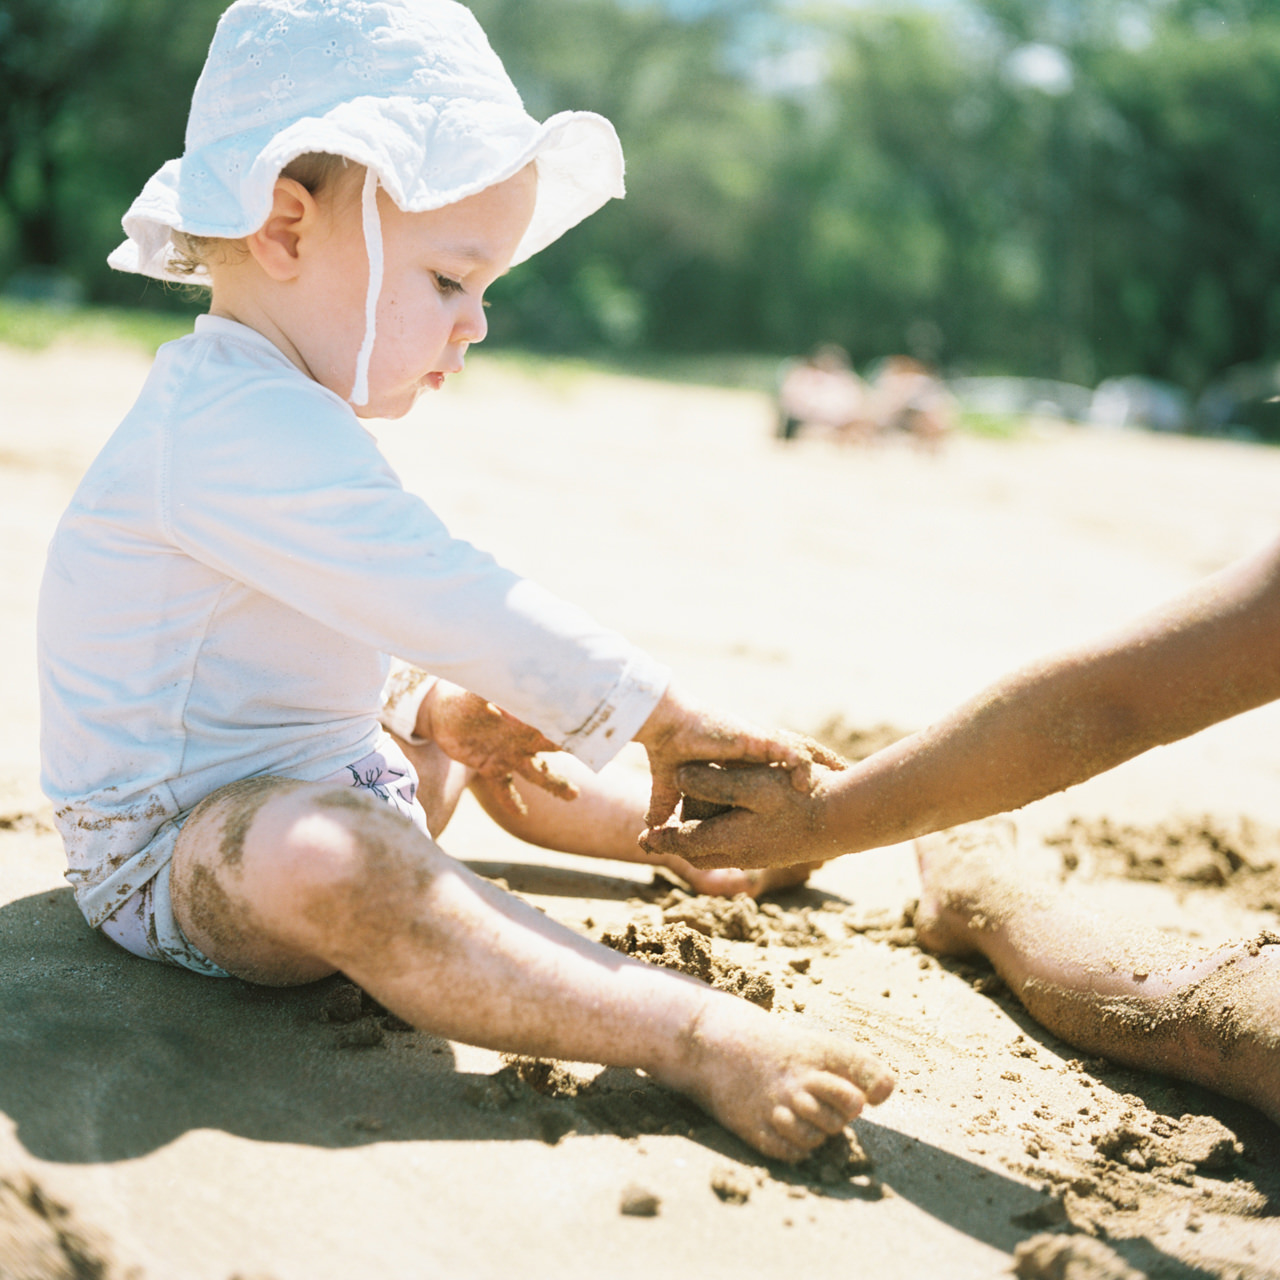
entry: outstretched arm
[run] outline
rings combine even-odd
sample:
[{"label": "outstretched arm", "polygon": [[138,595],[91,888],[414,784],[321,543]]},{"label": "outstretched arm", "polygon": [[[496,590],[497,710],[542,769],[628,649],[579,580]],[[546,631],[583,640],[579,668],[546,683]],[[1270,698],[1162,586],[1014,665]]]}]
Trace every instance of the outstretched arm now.
[{"label": "outstretched arm", "polygon": [[1221,571],[1149,615],[1099,640],[1024,667],[991,686],[931,727],[869,758],[844,773],[820,774],[811,792],[797,791],[768,769],[718,771],[686,765],[678,775],[684,790],[702,798],[740,807],[703,823],[647,832],[644,843],[651,851],[678,854],[701,867],[782,865],[878,847],[1016,808],[1085,780],[1142,753],[1280,697],[1280,548],[1280,544]]}]

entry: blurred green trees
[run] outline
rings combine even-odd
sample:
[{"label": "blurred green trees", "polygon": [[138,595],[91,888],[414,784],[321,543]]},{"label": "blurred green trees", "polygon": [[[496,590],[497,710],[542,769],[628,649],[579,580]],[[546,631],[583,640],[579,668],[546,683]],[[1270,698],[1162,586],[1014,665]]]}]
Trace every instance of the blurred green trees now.
[{"label": "blurred green trees", "polygon": [[[498,285],[494,336],[554,348],[797,352],[823,340],[844,343],[858,362],[899,350],[960,370],[1021,373],[1092,383],[1112,374],[1147,373],[1195,390],[1228,366],[1280,356],[1280,6],[1271,0],[975,0],[927,10],[742,0],[682,6],[683,18],[655,0],[473,0],[472,5],[536,115],[571,107],[599,110],[615,121],[627,152],[629,194]],[[119,303],[144,296],[141,284],[104,267],[125,207],[155,167],[181,149],[187,102],[223,0],[0,0],[0,284],[37,266],[73,275],[94,299]]]}]

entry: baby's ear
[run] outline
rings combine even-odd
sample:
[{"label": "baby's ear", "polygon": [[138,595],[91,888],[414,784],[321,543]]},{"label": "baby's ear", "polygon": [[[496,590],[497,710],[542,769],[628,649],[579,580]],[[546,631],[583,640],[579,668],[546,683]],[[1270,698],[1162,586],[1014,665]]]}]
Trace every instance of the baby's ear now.
[{"label": "baby's ear", "polygon": [[271,213],[260,228],[245,239],[250,253],[270,279],[283,282],[295,279],[299,268],[299,239],[318,214],[318,207],[314,196],[298,182],[281,176],[275,183]]}]

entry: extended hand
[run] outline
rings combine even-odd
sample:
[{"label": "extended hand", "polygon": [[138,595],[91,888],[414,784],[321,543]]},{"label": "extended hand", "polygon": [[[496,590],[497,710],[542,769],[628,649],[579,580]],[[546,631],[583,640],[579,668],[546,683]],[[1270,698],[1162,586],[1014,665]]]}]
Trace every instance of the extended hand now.
[{"label": "extended hand", "polygon": [[[636,737],[647,749],[653,778],[651,799],[647,820],[650,828],[662,827],[674,814],[684,791],[675,771],[691,762],[725,761],[774,766],[774,776],[803,796],[810,791],[816,765],[840,770],[845,761],[822,745],[800,735],[780,732],[769,733],[687,701],[670,689]],[[717,799],[713,793],[701,798]],[[748,865],[719,863],[709,865]]]},{"label": "extended hand", "polygon": [[698,869],[727,868],[755,869],[818,862],[837,856],[841,849],[826,828],[825,813],[831,780],[846,764],[836,756],[837,766],[827,768],[822,761],[810,764],[807,788],[796,787],[792,774],[777,766],[755,765],[720,768],[704,763],[688,763],[677,769],[677,783],[687,795],[732,808],[719,815],[699,821],[652,826],[641,836],[641,844],[650,854],[680,856]]},{"label": "extended hand", "polygon": [[430,738],[450,757],[500,784],[498,799],[513,813],[524,814],[526,809],[514,785],[514,777],[520,777],[562,799],[571,800],[579,794],[576,787],[553,770],[542,754],[557,751],[558,747],[537,730],[479,696],[447,682],[438,680],[423,703]]}]

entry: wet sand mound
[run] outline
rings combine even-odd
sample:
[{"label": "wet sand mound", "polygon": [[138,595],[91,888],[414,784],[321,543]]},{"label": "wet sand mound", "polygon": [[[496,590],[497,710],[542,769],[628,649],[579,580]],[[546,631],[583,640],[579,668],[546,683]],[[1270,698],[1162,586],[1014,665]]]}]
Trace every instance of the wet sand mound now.
[{"label": "wet sand mound", "polygon": [[1140,826],[1116,822],[1109,818],[1071,819],[1061,831],[1047,837],[1047,843],[1061,850],[1064,869],[1091,878],[1109,876],[1163,884],[1177,891],[1193,888],[1221,889],[1243,907],[1280,913],[1280,830],[1244,817],[1233,819],[1207,815],[1195,818],[1179,817],[1162,823]]}]

